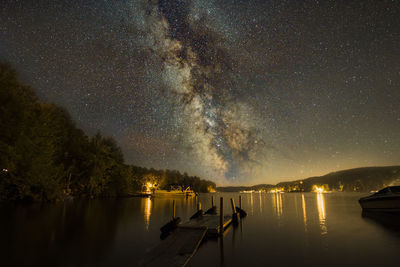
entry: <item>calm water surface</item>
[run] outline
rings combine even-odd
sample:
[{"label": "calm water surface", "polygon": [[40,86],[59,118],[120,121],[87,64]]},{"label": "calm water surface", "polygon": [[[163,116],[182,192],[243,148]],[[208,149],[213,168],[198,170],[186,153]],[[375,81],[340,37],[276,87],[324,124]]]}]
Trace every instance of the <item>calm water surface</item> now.
[{"label": "calm water surface", "polygon": [[[332,193],[328,194],[306,193],[267,194],[261,193],[243,194],[243,207],[249,214],[237,228],[230,227],[222,241],[217,239],[208,239],[201,246],[198,252],[190,262],[188,266],[362,266],[399,266],[400,242],[399,218],[395,216],[387,216],[363,215],[357,200],[366,194],[348,193]],[[172,198],[125,198],[127,199],[79,200],[57,204],[0,204],[0,246],[1,266],[135,266],[146,253],[161,242],[159,228],[171,218]],[[177,202],[176,214],[185,222],[195,211],[195,199],[174,198]],[[220,196],[224,196],[226,213],[230,213],[230,204],[228,200],[233,196],[237,202],[239,194],[211,194],[219,201]],[[211,205],[210,194],[203,194],[199,197],[205,210]]]}]

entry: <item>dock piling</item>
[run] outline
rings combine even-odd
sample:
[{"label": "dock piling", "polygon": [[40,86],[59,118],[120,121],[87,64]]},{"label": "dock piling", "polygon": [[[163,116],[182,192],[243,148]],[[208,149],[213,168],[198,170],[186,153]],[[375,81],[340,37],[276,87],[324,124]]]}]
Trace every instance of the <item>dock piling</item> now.
[{"label": "dock piling", "polygon": [[234,200],[235,199],[231,198],[231,202],[232,210],[233,213],[236,213],[236,209],[235,205]]},{"label": "dock piling", "polygon": [[240,219],[239,215],[236,210],[236,206],[235,205],[234,200],[235,199],[231,198],[232,213],[232,221],[235,226],[239,224]]},{"label": "dock piling", "polygon": [[175,200],[173,200],[172,205],[172,220],[160,228],[161,233],[160,237],[161,239],[165,239],[168,235],[176,229],[179,224],[180,224],[181,220],[179,217],[176,217],[176,204]]},{"label": "dock piling", "polygon": [[224,231],[224,214],[223,203],[224,205],[223,201],[223,197],[220,197],[220,226],[219,231],[220,233],[218,234],[222,235]]},{"label": "dock piling", "polygon": [[239,215],[240,218],[243,218],[247,216],[247,214],[242,208],[242,197],[243,196],[239,195],[239,207],[236,207],[236,211]]},{"label": "dock piling", "polygon": [[[218,208],[212,197],[212,204],[216,206],[210,208],[215,212],[203,216],[203,212],[201,209],[201,202],[196,202],[198,211],[186,222],[180,225],[180,218],[178,217],[174,218],[164,226],[160,228],[161,232],[160,238],[164,241],[150,251],[142,261],[143,265],[141,266],[185,266],[193,256],[206,236],[219,236],[221,243],[220,247],[222,263],[224,258],[223,237],[224,231],[228,226],[232,224],[233,216],[224,216],[224,204],[223,197],[220,197],[220,214],[219,219],[216,210]],[[176,200],[172,202],[172,216],[175,217],[176,207]],[[232,207],[235,207],[233,200],[232,202]],[[171,238],[166,238],[166,237],[171,234]]]},{"label": "dock piling", "polygon": [[216,215],[217,215],[217,211],[216,207],[214,203],[214,198],[215,197],[211,196],[211,204],[212,204],[211,208],[206,211],[205,214]]},{"label": "dock piling", "polygon": [[173,200],[172,211],[172,219],[174,219],[176,215],[176,204],[175,200]]}]

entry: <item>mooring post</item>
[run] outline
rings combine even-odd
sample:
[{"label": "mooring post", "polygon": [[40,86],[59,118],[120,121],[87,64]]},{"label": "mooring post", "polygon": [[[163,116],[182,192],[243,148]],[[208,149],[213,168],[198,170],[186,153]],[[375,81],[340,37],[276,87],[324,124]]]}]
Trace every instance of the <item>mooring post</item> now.
[{"label": "mooring post", "polygon": [[240,218],[238,213],[237,213],[235,205],[234,200],[235,199],[231,198],[231,203],[233,215],[232,213],[232,221],[235,226],[238,225]]},{"label": "mooring post", "polygon": [[234,200],[235,199],[231,198],[231,202],[232,210],[233,214],[236,214],[236,209],[235,205]]},{"label": "mooring post", "polygon": [[239,195],[239,208],[242,209],[242,197],[243,196]]},{"label": "mooring post", "polygon": [[173,200],[173,204],[172,207],[173,205],[172,210],[172,219],[175,219],[176,213],[176,205],[175,200]]},{"label": "mooring post", "polygon": [[219,228],[220,232],[220,235],[222,235],[224,230],[223,228],[224,222],[224,217],[223,213],[224,215],[223,204],[224,204],[223,201],[223,197],[220,197],[220,230]]}]

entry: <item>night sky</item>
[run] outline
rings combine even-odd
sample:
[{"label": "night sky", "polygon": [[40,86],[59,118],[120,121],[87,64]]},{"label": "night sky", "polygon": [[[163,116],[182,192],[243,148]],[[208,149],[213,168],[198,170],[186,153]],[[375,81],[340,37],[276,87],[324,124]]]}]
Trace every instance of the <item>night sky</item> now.
[{"label": "night sky", "polygon": [[16,1],[2,0],[0,4],[0,59],[9,61],[18,72],[22,81],[33,86],[41,100],[55,103],[68,109],[77,125],[90,135],[99,132],[114,137],[122,147],[126,162],[141,166],[165,169],[176,169],[214,181],[219,185],[269,183],[302,178],[342,169],[365,166],[396,165],[400,163],[400,1],[297,1],[236,1],[230,0],[200,1],[58,1]]}]

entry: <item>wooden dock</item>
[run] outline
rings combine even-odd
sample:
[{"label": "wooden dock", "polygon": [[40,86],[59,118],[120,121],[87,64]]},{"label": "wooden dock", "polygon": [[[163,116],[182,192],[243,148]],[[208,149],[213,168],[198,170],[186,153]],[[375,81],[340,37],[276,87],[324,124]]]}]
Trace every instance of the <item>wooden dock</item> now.
[{"label": "wooden dock", "polygon": [[[156,247],[146,255],[145,259],[141,262],[139,262],[139,266],[144,266],[148,267],[157,266],[185,266],[197,251],[203,240],[207,236],[211,236],[223,238],[223,233],[233,221],[234,215],[237,215],[234,206],[232,198],[231,201],[234,212],[232,216],[223,215],[223,200],[221,197],[220,214],[218,215],[203,215],[178,225],[175,230]],[[175,202],[173,202],[173,218],[175,218]],[[201,211],[201,204],[198,207],[198,212]]]},{"label": "wooden dock", "polygon": [[[200,229],[207,228],[207,235],[210,236],[218,236],[221,231],[220,230],[220,216],[218,215],[205,215],[200,218],[191,220],[182,224],[179,225],[178,228],[183,229]],[[223,225],[224,231],[232,222],[232,216],[224,216],[224,221]]]},{"label": "wooden dock", "polygon": [[159,246],[158,246],[149,253],[145,259],[140,265],[143,266],[156,266],[154,267],[163,266],[185,266],[196,252],[207,232],[207,227],[195,229],[191,228],[179,228],[174,231],[174,233],[161,242]]},{"label": "wooden dock", "polygon": [[[220,215],[205,215],[201,217],[178,225],[177,229],[148,254],[146,258],[140,265],[148,267],[153,266],[185,266],[196,252],[201,243],[206,236],[211,236],[218,237],[220,230]],[[232,216],[224,216],[224,225],[223,223],[224,231],[232,222]]]}]

